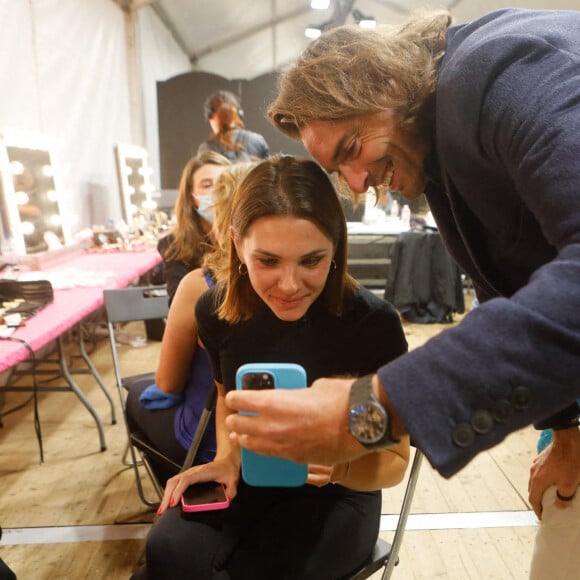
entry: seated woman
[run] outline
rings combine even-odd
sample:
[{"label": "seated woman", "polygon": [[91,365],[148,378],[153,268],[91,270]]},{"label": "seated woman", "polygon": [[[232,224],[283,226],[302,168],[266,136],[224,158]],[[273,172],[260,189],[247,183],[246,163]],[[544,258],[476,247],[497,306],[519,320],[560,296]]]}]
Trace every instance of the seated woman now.
[{"label": "seated woman", "polygon": [[[387,450],[370,454],[349,464],[308,466],[307,484],[294,488],[252,487],[240,478],[240,449],[231,443],[223,421],[230,412],[224,402],[226,392],[235,388],[235,374],[240,365],[252,362],[296,362],[305,368],[309,383],[320,377],[332,375],[364,375],[408,350],[399,317],[393,307],[358,285],[347,272],[347,230],[341,204],[326,173],[314,162],[283,156],[260,162],[247,176],[237,190],[233,202],[229,266],[226,279],[200,297],[195,309],[199,335],[208,352],[218,389],[216,417],[217,453],[213,462],[191,468],[169,480],[158,512],[163,516],[154,524],[147,541],[146,564],[133,578],[174,579],[178,578],[287,579],[339,579],[363,563],[372,551],[378,537],[381,508],[381,488],[395,485],[402,480],[410,456],[408,439]],[[228,509],[198,513],[182,513],[180,497],[191,483],[214,480],[223,483],[232,502]]]},{"label": "seated woman", "polygon": [[213,217],[212,204],[212,196],[215,183],[224,168],[230,165],[230,161],[219,153],[208,151],[190,159],[182,171],[178,196],[175,206],[175,222],[170,233],[158,241],[158,250],[163,258],[164,280],[167,284],[167,290],[171,304],[180,281],[189,272],[200,267],[203,255],[212,249],[213,241],[211,234]]},{"label": "seated woman", "polygon": [[[203,267],[193,270],[182,279],[170,308],[162,341],[155,386],[148,381],[136,382],[129,391],[126,404],[126,417],[131,432],[139,431],[149,444],[178,465],[183,463],[193,438],[210,389],[213,384],[213,377],[205,350],[197,345],[197,327],[195,317],[195,305],[200,295],[214,285],[214,270],[219,269],[225,256],[224,243],[229,238],[230,209],[234,189],[252,165],[247,162],[226,167],[217,180],[213,194],[215,218],[213,230],[216,244],[212,253],[205,256]],[[210,462],[215,454],[215,427],[213,419],[208,425],[196,457],[196,463]],[[179,470],[150,454],[149,458],[157,478],[162,484]]]}]

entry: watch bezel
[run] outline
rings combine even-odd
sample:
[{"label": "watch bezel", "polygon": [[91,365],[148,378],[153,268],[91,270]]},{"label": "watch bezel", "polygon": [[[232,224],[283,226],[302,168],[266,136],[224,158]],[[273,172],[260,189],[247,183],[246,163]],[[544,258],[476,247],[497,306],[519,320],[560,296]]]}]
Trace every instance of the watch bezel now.
[{"label": "watch bezel", "polygon": [[[360,403],[350,408],[348,420],[348,427],[351,434],[363,445],[372,445],[381,441],[388,431],[389,420],[386,412],[382,405],[376,400],[372,400],[365,403]],[[370,413],[377,414],[380,416],[380,429],[376,432],[376,422],[369,417]],[[370,429],[374,429],[377,434],[371,437],[367,434]]]}]

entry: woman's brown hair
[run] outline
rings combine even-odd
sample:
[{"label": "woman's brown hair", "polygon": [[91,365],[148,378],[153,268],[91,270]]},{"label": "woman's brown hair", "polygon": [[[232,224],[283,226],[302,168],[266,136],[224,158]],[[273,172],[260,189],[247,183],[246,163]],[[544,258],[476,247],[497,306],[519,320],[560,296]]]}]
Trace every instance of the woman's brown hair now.
[{"label": "woman's brown hair", "polygon": [[231,215],[232,202],[236,189],[256,163],[250,162],[239,162],[225,168],[216,181],[213,195],[214,199],[214,221],[212,229],[215,240],[215,247],[203,257],[202,266],[212,271],[217,280],[223,279],[227,274],[229,250]]},{"label": "woman's brown hair", "polygon": [[232,130],[245,128],[241,113],[241,103],[238,97],[229,91],[221,90],[211,95],[206,101],[204,105],[204,111],[207,119],[215,118],[218,128],[215,134],[212,134],[212,138],[216,139],[227,151],[245,151],[243,145],[234,141]]}]

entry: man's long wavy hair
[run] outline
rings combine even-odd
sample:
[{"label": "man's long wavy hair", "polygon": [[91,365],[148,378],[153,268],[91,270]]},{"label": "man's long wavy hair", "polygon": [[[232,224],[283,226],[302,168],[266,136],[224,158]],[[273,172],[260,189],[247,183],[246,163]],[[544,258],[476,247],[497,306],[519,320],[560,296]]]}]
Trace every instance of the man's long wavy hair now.
[{"label": "man's long wavy hair", "polygon": [[[326,173],[313,161],[290,156],[278,155],[257,164],[238,187],[233,200],[231,218],[232,236],[241,241],[247,234],[252,224],[258,219],[272,217],[288,217],[309,220],[333,243],[335,264],[329,273],[320,299],[332,315],[340,316],[359,285],[347,272],[347,233],[345,216],[339,198]],[[249,319],[257,313],[262,306],[262,301],[252,287],[248,275],[240,272],[241,263],[232,237],[230,242],[227,280],[219,286],[221,290],[217,295],[219,317],[231,323]]]},{"label": "man's long wavy hair", "polygon": [[175,206],[175,222],[172,229],[173,239],[166,251],[164,257],[166,261],[177,260],[197,267],[202,256],[210,248],[205,243],[206,237],[200,216],[197,212],[193,197],[194,175],[202,166],[209,165],[229,166],[230,162],[227,158],[213,151],[208,151],[195,156],[189,160],[182,172],[179,187],[179,191]]},{"label": "man's long wavy hair", "polygon": [[417,13],[398,29],[381,27],[374,30],[365,30],[353,25],[347,25],[328,30],[306,48],[295,64],[280,77],[279,94],[268,110],[268,118],[280,131],[294,139],[300,139],[299,129],[309,121],[328,121],[390,110],[407,130],[419,134],[426,130],[428,104],[432,99],[436,89],[439,63],[444,55],[447,31],[452,21],[450,13],[444,10]]}]

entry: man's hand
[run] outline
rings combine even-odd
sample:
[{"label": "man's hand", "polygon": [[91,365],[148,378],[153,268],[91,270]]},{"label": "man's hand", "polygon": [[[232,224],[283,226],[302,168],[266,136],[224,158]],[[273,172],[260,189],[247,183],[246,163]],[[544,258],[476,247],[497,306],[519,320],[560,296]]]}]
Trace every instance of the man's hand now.
[{"label": "man's hand", "polygon": [[[547,488],[553,485],[556,486],[557,492],[563,497],[572,497],[580,484],[580,430],[576,427],[555,431],[553,442],[534,459],[530,472],[529,487],[529,500],[535,513],[540,520],[542,516],[542,497]],[[564,509],[570,503],[556,498],[555,505]],[[579,497],[573,501],[580,501]]]},{"label": "man's hand", "polygon": [[236,411],[259,413],[255,416],[232,414],[227,417],[226,426],[231,431],[230,438],[238,445],[265,455],[273,455],[304,463],[313,463],[329,465],[348,461],[369,452],[347,431],[347,419],[350,388],[354,379],[319,379],[307,390],[294,390],[230,391],[226,397],[226,406]]}]

